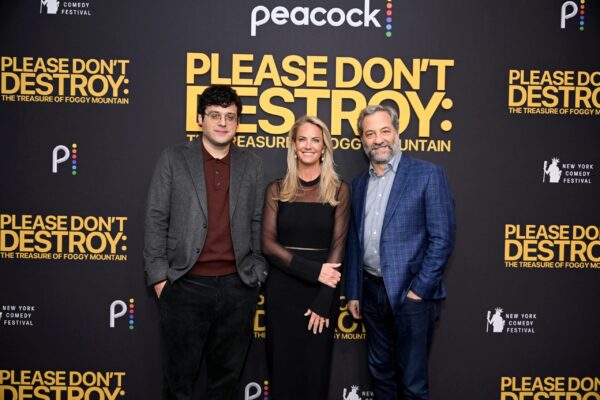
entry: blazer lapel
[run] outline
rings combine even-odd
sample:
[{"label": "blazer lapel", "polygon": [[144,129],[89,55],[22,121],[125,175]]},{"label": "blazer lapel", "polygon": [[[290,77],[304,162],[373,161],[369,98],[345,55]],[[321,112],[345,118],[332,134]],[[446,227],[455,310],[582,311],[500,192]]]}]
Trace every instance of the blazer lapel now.
[{"label": "blazer lapel", "polygon": [[392,187],[390,193],[384,216],[382,231],[383,232],[390,221],[397,208],[406,185],[409,175],[409,170],[411,166],[411,159],[404,152],[401,157]]},{"label": "blazer lapel", "polygon": [[230,170],[230,176],[229,195],[230,203],[229,210],[230,220],[232,219],[237,203],[241,186],[246,170],[246,157],[242,157],[242,153],[233,143],[230,148],[231,154],[230,163],[231,161]]},{"label": "blazer lapel", "polygon": [[200,147],[199,139],[195,139],[187,144],[185,155],[186,160],[195,190],[199,201],[200,207],[205,217],[208,218],[207,205],[207,196],[205,184],[204,168],[203,161],[202,150]]}]

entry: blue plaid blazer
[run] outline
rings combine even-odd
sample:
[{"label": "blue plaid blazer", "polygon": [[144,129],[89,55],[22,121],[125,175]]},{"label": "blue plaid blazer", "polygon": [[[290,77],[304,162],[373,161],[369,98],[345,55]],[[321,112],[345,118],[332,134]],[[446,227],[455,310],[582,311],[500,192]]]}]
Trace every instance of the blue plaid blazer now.
[{"label": "blue plaid blazer", "polygon": [[[446,293],[442,280],[444,268],[453,248],[456,227],[454,201],[445,173],[441,167],[427,162],[411,158],[404,153],[401,158],[386,207],[380,241],[381,271],[393,313],[398,311],[410,289],[425,300],[445,299]],[[369,177],[368,169],[352,180],[352,207],[345,266],[345,292],[348,300],[361,300],[362,286],[364,240],[364,220],[365,210],[369,205],[365,203]]]}]

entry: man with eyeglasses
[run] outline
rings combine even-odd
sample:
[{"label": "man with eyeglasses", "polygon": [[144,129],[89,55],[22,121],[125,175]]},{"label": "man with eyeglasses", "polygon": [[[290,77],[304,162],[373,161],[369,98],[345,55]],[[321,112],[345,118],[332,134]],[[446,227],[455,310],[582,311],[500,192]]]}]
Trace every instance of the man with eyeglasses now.
[{"label": "man with eyeglasses", "polygon": [[163,349],[163,399],[190,399],[203,356],[207,366],[207,399],[233,399],[252,334],[252,320],[260,285],[267,277],[267,265],[260,248],[260,236],[264,191],[262,163],[257,156],[232,144],[239,123],[242,106],[241,99],[230,86],[211,85],[199,97],[198,121],[202,129],[201,138],[166,149],[160,157],[150,185],[146,210],[144,258],[148,284],[153,287],[159,300]]}]

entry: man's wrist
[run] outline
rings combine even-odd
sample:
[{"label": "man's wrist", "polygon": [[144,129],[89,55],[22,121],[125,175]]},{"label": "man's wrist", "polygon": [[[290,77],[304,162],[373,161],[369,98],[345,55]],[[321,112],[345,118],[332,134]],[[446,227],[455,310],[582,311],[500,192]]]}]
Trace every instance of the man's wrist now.
[{"label": "man's wrist", "polygon": [[407,292],[407,297],[411,298],[412,299],[418,300],[422,300],[422,297],[421,297],[411,290],[409,290],[408,294]]}]

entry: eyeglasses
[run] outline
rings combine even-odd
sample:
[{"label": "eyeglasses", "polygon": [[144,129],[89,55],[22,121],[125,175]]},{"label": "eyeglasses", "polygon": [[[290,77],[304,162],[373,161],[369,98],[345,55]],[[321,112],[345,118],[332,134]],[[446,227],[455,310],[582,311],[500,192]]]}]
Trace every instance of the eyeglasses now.
[{"label": "eyeglasses", "polygon": [[[204,114],[209,117],[212,121],[217,122],[221,121],[223,116],[220,112],[212,111]],[[225,115],[224,113],[225,121],[228,123],[232,123],[237,121],[237,114],[233,113],[226,113]]]}]

